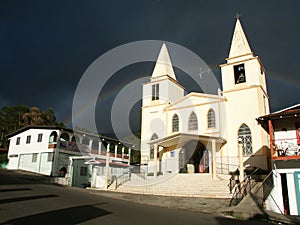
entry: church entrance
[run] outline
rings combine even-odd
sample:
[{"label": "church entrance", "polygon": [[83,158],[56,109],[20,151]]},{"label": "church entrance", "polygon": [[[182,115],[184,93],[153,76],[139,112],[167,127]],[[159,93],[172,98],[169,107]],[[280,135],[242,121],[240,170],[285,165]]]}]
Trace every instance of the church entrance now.
[{"label": "church entrance", "polygon": [[201,142],[197,141],[189,141],[189,142],[185,144],[182,148],[179,153],[179,172],[182,173],[209,173],[209,152],[206,148]]}]

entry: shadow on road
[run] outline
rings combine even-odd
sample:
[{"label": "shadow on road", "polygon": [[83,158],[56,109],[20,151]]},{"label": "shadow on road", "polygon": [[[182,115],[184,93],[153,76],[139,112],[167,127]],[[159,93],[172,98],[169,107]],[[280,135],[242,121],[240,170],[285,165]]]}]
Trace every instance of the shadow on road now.
[{"label": "shadow on road", "polygon": [[107,215],[112,213],[107,211],[96,207],[98,204],[94,205],[86,205],[74,207],[58,210],[42,213],[23,217],[18,218],[4,222],[4,224],[58,224],[62,224],[66,225],[71,224],[77,224],[85,222],[95,218],[100,217]]},{"label": "shadow on road", "polygon": [[49,198],[58,197],[58,195],[50,194],[52,195],[44,195],[30,196],[22,197],[14,198],[4,199],[0,199],[0,204],[2,204],[14,202],[24,201],[33,200],[40,199]]},{"label": "shadow on road", "polygon": [[8,189],[0,189],[0,192],[9,192],[24,191],[30,191],[33,189],[29,188],[12,188]]},{"label": "shadow on road", "polygon": [[10,170],[0,169],[0,177],[1,177],[0,181],[0,185],[14,185],[23,184],[21,185],[30,184],[47,184],[47,181],[49,181],[50,177],[45,175],[42,175],[25,171],[15,170]]}]

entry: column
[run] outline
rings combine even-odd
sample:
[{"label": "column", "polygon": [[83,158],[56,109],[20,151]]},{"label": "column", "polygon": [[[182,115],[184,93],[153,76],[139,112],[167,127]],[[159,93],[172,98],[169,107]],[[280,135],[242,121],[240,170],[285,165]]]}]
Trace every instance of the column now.
[{"label": "column", "polygon": [[124,154],[125,146],[123,146],[122,149],[122,161],[124,158]]},{"label": "column", "polygon": [[98,155],[101,155],[102,143],[100,140],[98,150]]},{"label": "column", "polygon": [[156,144],[154,144],[154,178],[157,178],[157,159],[158,145]]},{"label": "column", "polygon": [[[239,174],[240,178],[239,177],[240,181],[241,183],[244,179],[244,167],[243,163],[244,165],[243,160],[243,145],[247,143],[243,143],[245,142],[242,140],[243,144],[238,143],[240,144],[238,145],[239,157],[239,170],[240,176]],[[240,140],[239,141],[240,143]]]},{"label": "column", "polygon": [[[275,144],[274,139],[274,131],[273,126],[271,118],[270,120],[268,120],[269,133],[270,137],[270,147],[271,155],[271,159],[273,159],[275,153],[274,152],[274,148]],[[277,157],[278,155],[278,151],[276,155]]]},{"label": "column", "polygon": [[117,152],[118,146],[119,145],[115,144],[114,155],[115,159],[117,156]]},{"label": "column", "polygon": [[105,175],[105,189],[109,188],[108,187],[108,183],[109,169],[109,152],[110,144],[108,143],[106,151],[106,160]]},{"label": "column", "polygon": [[131,153],[131,148],[128,148],[128,165],[130,165]]},{"label": "column", "polygon": [[213,180],[216,180],[216,173],[217,175],[216,170],[216,140],[214,139],[213,138],[211,142],[212,144],[212,172]]}]

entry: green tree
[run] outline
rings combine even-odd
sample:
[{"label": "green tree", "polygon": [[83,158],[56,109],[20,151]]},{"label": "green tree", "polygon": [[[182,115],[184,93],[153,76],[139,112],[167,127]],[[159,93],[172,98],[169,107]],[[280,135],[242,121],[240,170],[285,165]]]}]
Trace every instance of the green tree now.
[{"label": "green tree", "polygon": [[42,113],[40,109],[41,108],[35,107],[31,107],[29,110],[29,112],[23,114],[22,118],[23,120],[23,126],[33,125],[37,126],[38,125],[45,125],[42,117]]},{"label": "green tree", "polygon": [[33,107],[29,108],[28,106],[21,105],[17,106],[7,106],[3,107],[0,111],[0,147],[8,148],[8,142],[6,136],[11,133],[25,126],[32,125],[37,126],[37,125],[60,126],[65,127],[65,124],[62,122],[57,122],[53,109],[49,108],[47,111],[43,112],[37,107]]},{"label": "green tree", "polygon": [[54,112],[52,108],[48,108],[48,110],[44,112],[42,112],[41,116],[45,125],[59,125],[56,121],[56,117]]}]

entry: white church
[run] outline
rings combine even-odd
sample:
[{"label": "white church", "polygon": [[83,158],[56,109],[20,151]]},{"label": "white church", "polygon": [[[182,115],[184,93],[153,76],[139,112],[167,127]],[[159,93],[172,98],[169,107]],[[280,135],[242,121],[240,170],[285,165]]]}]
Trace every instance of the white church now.
[{"label": "white church", "polygon": [[[184,87],[177,81],[172,65],[172,58],[169,54],[166,44],[162,45],[156,64],[149,82],[143,85],[142,112],[141,139],[141,164],[144,170],[156,177],[168,173],[210,173],[214,179],[219,174],[228,174],[240,167],[255,166],[264,169],[270,169],[269,137],[265,130],[257,123],[256,118],[269,114],[269,100],[266,83],[265,70],[259,58],[252,52],[239,19],[237,19],[228,58],[226,58],[226,63],[221,65],[222,89],[217,95],[192,92],[185,95]],[[158,120],[163,122],[155,125]],[[160,124],[165,124],[163,128]]]}]

